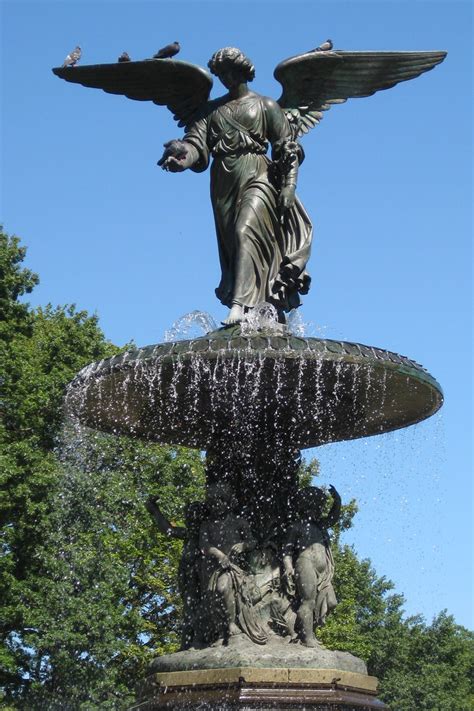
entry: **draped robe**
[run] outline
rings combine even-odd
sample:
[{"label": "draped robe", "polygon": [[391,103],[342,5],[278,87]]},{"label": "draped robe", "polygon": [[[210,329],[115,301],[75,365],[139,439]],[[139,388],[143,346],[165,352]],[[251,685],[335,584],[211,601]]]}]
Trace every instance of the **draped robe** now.
[{"label": "draped robe", "polygon": [[[221,302],[230,308],[234,302],[249,308],[263,302],[273,303],[279,311],[288,311],[300,305],[299,295],[308,292],[310,278],[305,269],[311,250],[312,226],[302,205],[297,198],[294,207],[286,211],[283,217],[277,201],[283,180],[279,167],[285,143],[291,139],[291,132],[287,119],[277,103],[266,97],[251,93],[244,97],[232,100],[225,97],[209,103],[202,117],[189,127],[184,139],[196,149],[197,158],[192,169],[198,172],[206,169],[212,155],[211,178],[211,197],[214,214],[222,276],[215,293]],[[272,162],[266,155],[270,143],[272,147]],[[304,154],[299,147],[299,160]]]}]

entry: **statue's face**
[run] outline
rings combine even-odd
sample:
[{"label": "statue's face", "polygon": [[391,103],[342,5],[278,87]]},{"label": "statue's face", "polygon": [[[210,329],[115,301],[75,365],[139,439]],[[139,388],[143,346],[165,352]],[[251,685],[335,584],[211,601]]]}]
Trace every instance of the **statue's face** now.
[{"label": "statue's face", "polygon": [[208,505],[211,516],[218,518],[223,518],[228,513],[229,509],[229,502],[224,498],[215,496],[208,500]]},{"label": "statue's face", "polygon": [[202,517],[202,511],[201,506],[190,504],[187,509],[185,515],[185,523],[187,528],[191,530],[195,530],[199,527]]},{"label": "statue's face", "polygon": [[318,492],[307,491],[306,497],[301,501],[300,508],[300,512],[303,516],[316,519],[320,516],[323,510],[325,502],[325,498],[318,493]]},{"label": "statue's face", "polygon": [[229,90],[243,82],[242,74],[235,68],[231,66],[227,65],[220,68],[217,75],[220,80],[225,87]]}]

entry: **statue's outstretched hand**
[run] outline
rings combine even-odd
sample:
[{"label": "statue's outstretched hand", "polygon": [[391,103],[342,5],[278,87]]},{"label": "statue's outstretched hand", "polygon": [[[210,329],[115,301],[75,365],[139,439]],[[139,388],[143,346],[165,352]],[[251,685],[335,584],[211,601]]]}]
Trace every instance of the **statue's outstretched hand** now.
[{"label": "statue's outstretched hand", "polygon": [[224,570],[226,570],[230,568],[231,564],[230,558],[226,555],[224,555],[220,558],[219,563],[220,567]]},{"label": "statue's outstretched hand", "polygon": [[175,140],[170,140],[163,145],[165,149],[162,158],[156,163],[164,170],[171,172],[181,172],[190,167],[192,160],[186,145],[183,141]]},{"label": "statue's outstretched hand", "polygon": [[157,496],[153,497],[149,496],[147,500],[145,502],[145,506],[150,513],[154,512],[158,507],[158,502],[159,500]]}]

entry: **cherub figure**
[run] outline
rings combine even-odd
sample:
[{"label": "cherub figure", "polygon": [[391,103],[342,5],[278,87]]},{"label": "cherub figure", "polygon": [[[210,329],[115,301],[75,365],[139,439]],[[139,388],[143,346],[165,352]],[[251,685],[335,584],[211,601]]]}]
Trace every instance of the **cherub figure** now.
[{"label": "cherub figure", "polygon": [[200,567],[201,555],[199,545],[199,535],[201,523],[208,513],[204,502],[192,502],[185,508],[185,526],[176,526],[170,523],[159,508],[157,499],[150,497],[145,504],[147,509],[151,514],[161,533],[170,537],[185,540],[178,570],[178,584],[183,603],[183,621],[181,639],[181,649],[187,649],[193,646],[197,640],[196,629],[201,599],[200,582]]},{"label": "cherub figure", "polygon": [[[274,75],[284,89],[278,101],[251,91],[248,86],[256,74],[251,60],[238,48],[228,47],[216,51],[207,65],[227,89],[225,96],[210,101],[212,78],[204,69],[190,63],[167,59],[84,66],[75,69],[57,68],[52,71],[63,79],[142,101],[147,100],[168,107],[185,131],[183,139],[168,142],[159,164],[167,171],[178,172],[188,169],[198,172],[204,171],[211,161],[211,196],[222,276],[215,294],[230,310],[224,324],[240,323],[247,311],[264,301],[276,306],[280,321],[285,321],[284,313],[300,305],[300,295],[307,293],[310,281],[306,268],[311,249],[312,225],[295,192],[299,166],[305,156],[297,140],[320,122],[324,111],[353,97],[364,97],[418,76],[443,61],[446,52],[352,52],[336,50],[326,42],[320,51],[311,51],[285,60],[276,67]],[[271,145],[271,160],[266,154]]]},{"label": "cherub figure", "polygon": [[245,591],[246,574],[236,562],[242,554],[255,549],[256,543],[247,520],[235,514],[235,501],[229,488],[223,484],[215,484],[208,487],[206,502],[209,517],[200,525],[199,544],[202,555],[201,564],[201,588],[203,596],[207,595],[209,606],[208,623],[212,627],[210,616],[216,618],[215,597],[219,602],[224,619],[223,640],[228,641],[230,637],[245,632],[255,643],[264,644],[267,640],[267,635],[252,609],[252,603],[247,597]]},{"label": "cherub figure", "polygon": [[327,529],[332,526],[339,520],[341,508],[341,498],[334,487],[330,486],[329,491],[333,499],[332,506],[328,514],[324,515],[327,499],[327,492],[317,487],[309,487],[298,491],[296,503],[297,520],[291,525],[287,532],[283,549],[284,586],[288,595],[296,600],[297,612],[295,628],[297,636],[304,645],[310,647],[319,646],[314,634],[314,627],[323,625],[327,616],[335,607],[337,602],[332,583],[334,564]]}]

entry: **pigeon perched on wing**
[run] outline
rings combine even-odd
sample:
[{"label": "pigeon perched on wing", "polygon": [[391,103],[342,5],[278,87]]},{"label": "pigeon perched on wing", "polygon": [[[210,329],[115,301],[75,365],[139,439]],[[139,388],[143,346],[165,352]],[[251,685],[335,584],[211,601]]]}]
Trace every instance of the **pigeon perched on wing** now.
[{"label": "pigeon perched on wing", "polygon": [[333,46],[333,42],[330,38],[323,43],[320,46],[310,51],[315,52],[323,52],[332,50]]},{"label": "pigeon perched on wing", "polygon": [[170,58],[176,55],[180,50],[180,45],[178,41],[176,41],[162,48],[155,54],[153,56],[154,59],[161,59]]},{"label": "pigeon perched on wing", "polygon": [[68,54],[65,59],[62,66],[65,67],[69,66],[73,67],[80,60],[82,52],[80,46],[76,46],[75,49]]},{"label": "pigeon perched on wing", "polygon": [[125,50],[118,58],[118,62],[121,63],[126,62],[130,62],[131,60],[130,56],[129,55]]}]

